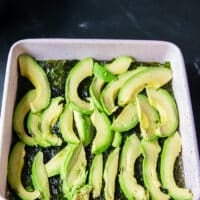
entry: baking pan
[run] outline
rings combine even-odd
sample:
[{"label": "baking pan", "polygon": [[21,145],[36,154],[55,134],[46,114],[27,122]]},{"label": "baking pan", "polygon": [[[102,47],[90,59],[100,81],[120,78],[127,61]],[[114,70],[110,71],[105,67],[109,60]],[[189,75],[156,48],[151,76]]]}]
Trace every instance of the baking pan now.
[{"label": "baking pan", "polygon": [[92,57],[98,60],[109,60],[120,55],[127,55],[135,57],[138,61],[157,62],[161,62],[170,61],[173,73],[172,87],[173,89],[179,112],[179,129],[182,139],[182,155],[185,181],[186,187],[191,189],[194,196],[194,200],[200,200],[200,166],[197,142],[191,103],[184,61],[180,49],[175,45],[171,43],[162,41],[128,40],[81,39],[28,39],[16,42],[11,48],[8,57],[4,87],[1,115],[0,132],[0,175],[1,179],[0,184],[0,198],[5,199],[7,180],[7,164],[10,147],[12,139],[12,117],[16,99],[16,94],[18,87],[18,68],[17,59],[20,54],[24,53],[29,54],[38,60],[57,59],[80,59],[86,57]]}]

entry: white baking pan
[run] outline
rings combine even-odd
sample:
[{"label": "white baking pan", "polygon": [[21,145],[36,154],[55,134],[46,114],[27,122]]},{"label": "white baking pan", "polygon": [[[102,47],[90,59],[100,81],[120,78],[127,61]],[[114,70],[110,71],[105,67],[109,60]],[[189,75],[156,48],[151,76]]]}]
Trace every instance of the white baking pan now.
[{"label": "white baking pan", "polygon": [[191,104],[185,67],[182,55],[178,47],[172,43],[160,41],[128,40],[111,40],[81,39],[29,39],[27,40],[22,40],[16,43],[11,47],[8,58],[5,81],[1,113],[0,132],[0,195],[3,200],[5,198],[7,179],[7,163],[10,146],[12,138],[12,121],[13,109],[15,104],[17,87],[20,91],[17,84],[18,74],[17,59],[20,54],[27,53],[40,60],[53,59],[80,59],[86,57],[92,57],[99,60],[109,60],[120,55],[129,55],[134,57],[140,61],[146,61],[150,62],[154,61],[161,62],[170,61],[173,72],[173,78],[172,85],[179,111],[180,123],[179,129],[181,134],[183,147],[182,154],[186,187],[191,189],[194,195],[194,200],[200,200],[200,165],[199,158],[196,135]]}]

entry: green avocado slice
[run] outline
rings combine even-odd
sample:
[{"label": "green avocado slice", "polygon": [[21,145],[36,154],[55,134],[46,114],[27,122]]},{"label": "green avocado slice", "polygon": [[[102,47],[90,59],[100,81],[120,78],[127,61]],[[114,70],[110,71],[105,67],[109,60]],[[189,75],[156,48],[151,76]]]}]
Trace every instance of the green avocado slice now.
[{"label": "green avocado slice", "polygon": [[48,106],[50,101],[51,93],[49,82],[46,74],[44,71],[35,60],[31,57],[27,55],[20,55],[19,58],[19,60],[20,74],[30,80],[33,85],[35,86],[36,90],[36,94],[34,100],[30,103],[31,111],[35,113],[38,112],[42,111],[44,109]]},{"label": "green avocado slice", "polygon": [[157,137],[156,133],[160,120],[159,115],[157,111],[154,107],[151,106],[146,96],[141,94],[138,94],[136,98],[137,111],[140,124],[140,128],[143,139],[144,138],[149,140],[154,139]]},{"label": "green avocado slice", "polygon": [[65,96],[66,100],[70,102],[73,107],[73,108],[82,113],[89,114],[91,114],[93,110],[93,108],[91,102],[87,102],[83,100],[79,97],[78,90],[78,88],[81,82],[85,79],[93,75],[93,62],[92,58],[86,58],[80,61],[73,67],[68,76],[65,85]]},{"label": "green avocado slice", "polygon": [[140,141],[136,135],[134,134],[133,134],[127,138],[124,145],[122,149],[122,152],[120,158],[120,169],[119,180],[120,186],[122,190],[126,197],[127,198],[131,200],[137,199],[138,200],[148,200],[149,198],[148,194],[142,186],[138,184],[136,179],[134,176],[134,167],[136,159],[141,155],[141,145]]},{"label": "green avocado slice", "polygon": [[92,141],[94,134],[94,128],[91,121],[90,116],[83,114],[75,110],[74,111],[74,119],[76,127],[76,128],[78,132],[79,137],[84,146],[88,146]]},{"label": "green avocado slice", "polygon": [[72,200],[89,200],[90,198],[90,192],[92,191],[92,187],[89,185],[84,185],[84,186],[77,190],[75,192],[72,198]]},{"label": "green avocado slice", "polygon": [[143,67],[138,67],[137,69],[125,72],[125,73],[119,75],[117,80],[111,82],[106,85],[101,94],[101,102],[105,111],[108,115],[110,115],[117,110],[118,106],[119,105],[115,105],[115,103],[118,93],[120,90],[120,89],[124,84],[127,80],[136,74],[147,68]]},{"label": "green avocado slice", "polygon": [[148,67],[148,68],[136,74],[127,80],[123,85],[120,90],[118,94],[118,105],[123,106],[134,100],[138,93],[142,91],[144,88],[148,88],[151,87],[156,89],[164,85],[169,82],[172,78],[172,72],[169,68],[159,67]]},{"label": "green avocado slice", "polygon": [[118,75],[116,74],[121,74],[127,71],[131,64],[131,63],[135,61],[135,59],[129,56],[126,56],[122,55],[124,56],[119,56],[115,58],[112,62],[105,65],[105,68],[110,72],[113,74]]},{"label": "green avocado slice", "polygon": [[28,200],[34,200],[40,197],[40,192],[37,190],[30,192],[25,189],[22,183],[21,179],[21,175],[24,164],[24,158],[26,153],[24,147],[25,149],[25,144],[21,142],[17,142],[12,149],[9,157],[8,164],[8,172],[7,176],[8,178],[8,182],[11,187],[21,199]]},{"label": "green avocado slice", "polygon": [[122,133],[120,132],[115,131],[114,134],[112,144],[113,147],[120,147],[120,146],[122,142],[123,136],[122,138]]},{"label": "green avocado slice", "polygon": [[97,156],[96,154],[93,160],[90,168],[89,177],[89,185],[93,186],[92,187],[92,197],[95,198],[99,197],[101,193],[102,186],[103,170],[103,156],[102,154],[98,154]]},{"label": "green avocado slice", "polygon": [[25,124],[25,118],[27,114],[30,110],[30,103],[32,102],[36,95],[36,90],[34,89],[29,91],[28,91],[21,99],[18,103],[15,109],[13,117],[13,128],[20,140],[21,139],[26,145],[30,146],[34,146],[37,145],[37,144],[33,137],[29,136],[26,131],[24,126]]},{"label": "green avocado slice", "polygon": [[29,112],[27,120],[27,127],[29,132],[32,136],[37,144],[38,145],[42,147],[47,147],[51,145],[44,139],[46,138],[43,138],[43,135],[40,129],[41,121],[41,114],[39,113],[35,113]]},{"label": "green avocado slice", "polygon": [[43,162],[43,154],[41,151],[37,153],[34,158],[32,168],[32,179],[34,187],[36,190],[40,191],[41,195],[41,199],[48,200],[50,199],[50,195],[49,184],[48,178],[45,166]]},{"label": "green avocado slice", "polygon": [[105,113],[101,112],[100,112],[95,109],[92,115],[91,116],[91,120],[96,130],[96,134],[92,144],[92,153],[95,154],[101,153],[108,149],[109,146],[111,145],[113,137],[113,133],[111,130],[111,123],[108,117],[107,117]]},{"label": "green avocado slice", "polygon": [[117,147],[109,154],[105,164],[105,167],[103,175],[104,180],[105,184],[104,191],[104,195],[106,200],[114,200],[115,198],[115,184],[118,171],[118,164],[120,149],[121,148]]},{"label": "green avocado slice", "polygon": [[[114,75],[118,75],[123,73],[127,71],[130,66],[131,62],[135,61],[134,60],[134,59],[128,56],[120,56],[115,59],[115,60],[110,63],[105,65],[104,67],[106,70]],[[98,110],[103,111],[104,111],[104,109],[101,103],[101,99],[100,101],[101,95],[101,91],[105,83],[105,81],[95,76],[90,86],[89,90],[91,97],[91,101],[92,99],[93,103]]]},{"label": "green avocado slice", "polygon": [[151,105],[157,109],[159,113],[160,117],[160,123],[156,134],[160,137],[166,137],[174,133],[175,133],[176,129],[177,129],[179,120],[178,117],[178,112],[176,104],[174,98],[170,95],[168,91],[164,89],[159,89],[157,90],[152,88],[148,88],[147,90],[146,88],[148,98]]},{"label": "green avocado slice", "polygon": [[136,103],[131,102],[123,108],[123,109],[114,121],[113,120],[112,126],[111,126],[114,131],[122,132],[127,131],[133,128],[137,125],[139,120],[138,119],[138,115],[137,110]]},{"label": "green avocado slice", "polygon": [[52,98],[51,102],[49,106],[46,110],[44,110],[41,116],[41,131],[43,135],[43,138],[51,144],[51,145],[56,146],[60,146],[62,143],[62,139],[56,135],[52,133],[52,131],[51,130],[57,121],[59,117],[62,112],[63,108],[63,97],[59,97]]},{"label": "green avocado slice", "polygon": [[68,172],[69,171],[65,169],[68,169],[66,168],[69,164],[70,160],[73,155],[73,153],[78,147],[78,145],[72,144],[68,143],[70,144],[67,144],[66,149],[66,151],[63,159],[62,160],[60,168],[60,176],[63,181],[65,180]]},{"label": "green avocado slice", "polygon": [[80,142],[80,141],[73,129],[73,119],[74,121],[73,111],[69,103],[67,104],[66,104],[63,111],[60,116],[58,124],[59,128],[60,131],[65,142],[71,143],[74,144],[79,144]]},{"label": "green avocado slice", "polygon": [[192,200],[193,198],[193,196],[190,190],[185,188],[182,188],[178,187],[175,181],[174,176],[174,165],[177,157],[181,151],[181,140],[180,136],[178,132],[176,132],[176,133],[169,137],[165,140],[161,156],[161,160],[160,169],[161,180],[163,187],[167,189],[169,193],[169,195],[173,197],[173,199],[178,200]]},{"label": "green avocado slice", "polygon": [[105,82],[109,82],[117,79],[115,75],[113,74],[108,70],[104,67],[102,66],[98,63],[94,63],[93,70],[94,75],[98,78],[103,80]]},{"label": "green avocado slice", "polygon": [[158,175],[156,170],[157,168],[158,157],[161,150],[161,148],[159,145],[157,140],[152,141],[148,141],[143,139],[141,143],[142,145],[142,152],[144,157],[143,162],[143,176],[145,185],[149,192],[152,199],[155,200],[168,200],[170,199],[169,195],[168,195],[160,191],[161,184],[158,178]]},{"label": "green avocado slice", "polygon": [[87,173],[86,169],[87,163],[86,156],[84,148],[82,144],[76,145],[69,144],[68,147],[66,154],[61,166],[61,178],[63,182],[63,191],[65,195],[68,199],[71,199],[76,191],[77,190],[81,188],[86,182],[87,177]]},{"label": "green avocado slice", "polygon": [[65,147],[60,151],[51,159],[45,164],[45,166],[47,173],[48,177],[52,177],[56,175],[60,174],[61,163],[62,163],[68,150],[68,146]]},{"label": "green avocado slice", "polygon": [[98,110],[102,111],[104,110],[102,105],[101,104],[100,99],[101,91],[105,83],[102,79],[95,77],[94,77],[91,83],[89,90],[92,102],[94,105]]}]

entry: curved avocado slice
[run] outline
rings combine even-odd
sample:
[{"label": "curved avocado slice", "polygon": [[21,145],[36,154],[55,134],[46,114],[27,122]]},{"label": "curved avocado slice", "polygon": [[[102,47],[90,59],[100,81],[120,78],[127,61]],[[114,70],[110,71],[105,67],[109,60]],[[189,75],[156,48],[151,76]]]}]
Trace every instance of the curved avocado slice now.
[{"label": "curved avocado slice", "polygon": [[153,139],[157,137],[156,132],[157,129],[159,124],[159,120],[160,120],[158,112],[149,104],[147,97],[141,94],[139,94],[136,98],[136,102],[137,106],[138,114],[140,125],[141,133],[143,137],[143,138],[148,139]]},{"label": "curved avocado slice", "polygon": [[127,56],[120,56],[116,58],[115,59],[115,60],[110,63],[106,64],[105,67],[105,68],[113,74],[121,74],[127,71],[131,64],[131,63],[135,61],[135,59],[131,57]]},{"label": "curved avocado slice", "polygon": [[21,75],[25,77],[30,80],[33,85],[35,86],[36,90],[36,95],[33,101],[30,103],[31,111],[35,113],[38,112],[42,111],[44,109],[48,106],[50,101],[51,93],[49,82],[46,74],[44,71],[35,60],[31,57],[27,55],[20,55],[19,58],[19,63],[20,71]]},{"label": "curved avocado slice", "polygon": [[27,120],[27,127],[29,132],[32,136],[37,144],[38,145],[42,147],[47,147],[51,145],[44,139],[46,138],[43,138],[42,133],[40,129],[41,121],[41,117],[40,113],[35,113],[29,112]]},{"label": "curved avocado slice", "polygon": [[36,90],[34,89],[29,91],[21,98],[21,99],[18,103],[15,109],[13,119],[13,128],[19,138],[20,139],[26,144],[29,146],[32,146],[37,145],[33,137],[29,136],[26,132],[24,125],[25,121],[25,118],[30,109],[30,104],[34,99],[36,95]]},{"label": "curved avocado slice", "polygon": [[136,104],[131,102],[126,106],[123,109],[117,117],[113,122],[112,125],[112,129],[116,131],[121,132],[127,131],[133,128],[137,125],[139,120],[138,119],[137,109]]},{"label": "curved avocado slice", "polygon": [[62,112],[63,108],[63,97],[55,97],[54,99],[53,97],[49,106],[46,110],[43,111],[41,118],[41,129],[43,136],[43,138],[51,144],[51,145],[56,146],[60,146],[62,143],[62,139],[57,136],[58,135],[53,134],[51,130],[55,124],[59,117]]},{"label": "curved avocado slice", "polygon": [[176,133],[166,139],[164,143],[163,150],[161,156],[160,172],[161,180],[163,187],[167,189],[169,193],[169,195],[173,197],[173,199],[178,200],[191,200],[193,199],[191,191],[189,189],[181,188],[177,186],[174,177],[174,166],[177,156],[180,154],[181,150],[181,140],[180,136],[178,132],[176,132]]},{"label": "curved avocado slice", "polygon": [[103,156],[102,154],[98,154],[97,156],[96,154],[93,160],[90,168],[89,177],[89,185],[93,186],[92,187],[92,197],[95,198],[99,197],[101,193],[102,185],[103,169]]},{"label": "curved avocado slice", "polygon": [[26,153],[24,147],[25,149],[25,144],[21,142],[17,142],[13,148],[10,154],[8,162],[8,182],[11,187],[21,199],[28,200],[32,200],[36,199],[40,197],[40,192],[36,190],[31,192],[27,191],[22,184],[21,179],[21,175],[24,164],[24,158]]},{"label": "curved avocado slice", "polygon": [[[135,61],[134,60],[133,58],[126,56],[120,56],[110,63],[105,65],[104,68],[109,72],[115,75],[118,75],[123,73],[127,71],[130,66],[131,62]],[[104,111],[102,104],[101,106],[100,94],[101,96],[101,91],[105,83],[102,79],[95,77],[94,78],[92,82],[89,90],[90,92],[91,98],[94,104],[100,111]]]},{"label": "curved avocado slice", "polygon": [[143,174],[144,182],[146,187],[150,193],[151,198],[154,200],[168,200],[170,199],[169,195],[166,194],[162,192],[161,191],[160,189],[161,185],[159,181],[157,171],[156,172],[157,167],[158,157],[161,150],[161,148],[158,143],[157,140],[152,141],[142,140],[141,145],[142,143],[142,152],[144,157],[143,162]]},{"label": "curved avocado slice", "polygon": [[136,74],[126,81],[123,86],[120,90],[118,96],[118,104],[121,106],[123,106],[134,100],[134,99],[140,91],[141,92],[146,86],[147,88],[151,87],[156,89],[164,85],[169,82],[172,78],[172,72],[169,68],[159,67],[148,67],[148,68]]},{"label": "curved avocado slice", "polygon": [[174,98],[170,95],[168,91],[164,89],[160,89],[156,90],[151,88],[146,89],[147,93],[150,104],[158,110],[160,117],[160,124],[158,128],[157,135],[161,137],[165,137],[175,133],[176,130],[178,126],[178,120],[179,122],[178,116],[178,112],[176,104]]},{"label": "curved avocado slice", "polygon": [[86,58],[82,60],[75,65],[70,72],[66,81],[65,88],[65,96],[66,100],[68,100],[77,111],[87,114],[90,114],[93,110],[92,106],[90,102],[87,102],[81,99],[78,94],[78,88],[81,82],[88,77],[92,76],[93,68],[93,62],[92,58]]},{"label": "curved avocado slice", "polygon": [[92,187],[89,185],[85,185],[76,191],[75,192],[75,193],[72,198],[72,200],[89,200],[90,198],[90,192],[92,191]]},{"label": "curved avocado slice", "polygon": [[49,186],[48,178],[45,166],[43,162],[43,154],[42,152],[38,152],[35,156],[33,161],[32,170],[32,179],[34,187],[36,190],[40,191],[41,195],[41,198],[45,200],[49,200],[50,199],[50,195]]},{"label": "curved avocado slice", "polygon": [[94,134],[94,128],[90,119],[90,116],[83,114],[75,110],[74,111],[74,119],[78,133],[80,139],[84,146],[88,146],[92,141]]},{"label": "curved avocado slice", "polygon": [[117,130],[114,134],[112,144],[113,147],[120,147],[120,146],[122,142],[122,138],[123,140],[122,135],[122,133],[121,132],[117,132]]},{"label": "curved avocado slice", "polygon": [[101,96],[101,102],[105,111],[108,115],[110,115],[117,110],[118,106],[116,105],[115,104],[116,99],[119,91],[120,91],[120,89],[124,84],[127,80],[136,74],[147,68],[143,67],[138,67],[138,68],[134,70],[128,71],[118,76],[118,79],[107,84],[103,90]]},{"label": "curved avocado slice", "polygon": [[98,63],[94,63],[93,70],[94,75],[98,78],[103,80],[105,82],[109,82],[117,79],[115,75],[110,72],[110,71],[106,69],[107,68],[102,66]]},{"label": "curved avocado slice", "polygon": [[96,77],[94,77],[91,83],[89,90],[91,98],[92,101],[94,105],[98,110],[103,111],[104,111],[103,106],[101,104],[100,99],[101,91],[105,83],[103,80]]},{"label": "curved avocado slice", "polygon": [[105,184],[104,191],[104,195],[106,200],[114,200],[115,198],[115,184],[118,171],[118,164],[120,148],[118,147],[117,147],[109,154],[105,164],[105,167],[103,175],[104,180]]},{"label": "curved avocado slice", "polygon": [[59,174],[60,172],[61,164],[64,159],[66,152],[67,154],[68,148],[67,146],[65,147],[60,151],[51,159],[45,164],[45,166],[47,173],[48,177],[51,177]]},{"label": "curved avocado slice", "polygon": [[67,170],[66,172],[66,166],[70,164],[69,163],[74,151],[78,148],[78,145],[72,144],[69,143],[66,147],[66,151],[63,159],[62,160],[60,168],[60,175],[62,180],[65,180],[66,174]]},{"label": "curved avocado slice", "polygon": [[86,182],[87,177],[87,173],[86,169],[87,163],[86,156],[84,148],[82,144],[76,145],[74,145],[70,144],[63,162],[61,166],[61,177],[63,181],[63,189],[65,196],[69,199],[71,199],[75,192],[77,190],[83,186]]},{"label": "curved avocado slice", "polygon": [[127,198],[132,200],[134,199],[141,200],[145,200],[149,199],[148,194],[142,186],[138,184],[136,179],[134,176],[134,168],[136,159],[141,155],[141,146],[140,141],[137,136],[134,134],[127,138],[123,147],[122,152],[120,158],[120,169],[119,180],[120,186],[123,192]]},{"label": "curved avocado slice", "polygon": [[103,152],[111,145],[113,137],[113,134],[111,130],[111,124],[109,119],[104,112],[101,113],[95,109],[92,115],[91,116],[91,120],[96,130],[96,135],[93,141],[92,146],[92,153],[95,154],[101,153]]},{"label": "curved avocado slice", "polygon": [[74,119],[73,115],[73,111],[69,103],[67,104],[66,104],[62,113],[60,116],[58,124],[59,128],[60,131],[65,142],[71,143],[74,144],[79,144],[80,142],[80,141],[73,129],[73,119]]}]

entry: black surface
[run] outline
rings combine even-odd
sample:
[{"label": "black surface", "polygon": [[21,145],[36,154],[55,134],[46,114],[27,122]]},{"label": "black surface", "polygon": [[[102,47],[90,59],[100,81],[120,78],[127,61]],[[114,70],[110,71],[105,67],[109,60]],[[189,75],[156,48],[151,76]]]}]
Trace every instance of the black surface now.
[{"label": "black surface", "polygon": [[60,0],[56,1],[46,0],[41,1],[37,0],[20,0],[16,1],[8,0],[6,4],[4,0],[0,4],[0,80],[0,101],[2,97],[3,83],[8,52],[11,45],[17,40],[27,38],[44,38],[48,37],[55,38],[109,38],[132,39],[139,39],[164,40],[173,42],[181,48],[185,59],[190,87],[193,107],[198,137],[200,137],[200,47],[200,2],[197,0],[190,1],[186,0],[178,1],[171,0],[163,1],[156,0],[152,1],[142,0],[81,0]]}]

